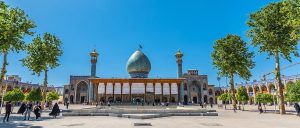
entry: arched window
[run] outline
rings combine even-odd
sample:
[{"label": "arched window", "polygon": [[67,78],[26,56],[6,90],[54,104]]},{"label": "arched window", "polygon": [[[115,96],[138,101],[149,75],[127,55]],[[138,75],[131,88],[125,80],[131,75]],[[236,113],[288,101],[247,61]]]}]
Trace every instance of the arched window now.
[{"label": "arched window", "polygon": [[212,95],[213,93],[212,89],[209,89],[209,95]]},{"label": "arched window", "polygon": [[207,86],[204,82],[203,86],[203,90],[207,90]]},{"label": "arched window", "polygon": [[65,94],[68,94],[69,92],[69,90],[67,89],[65,89]]}]

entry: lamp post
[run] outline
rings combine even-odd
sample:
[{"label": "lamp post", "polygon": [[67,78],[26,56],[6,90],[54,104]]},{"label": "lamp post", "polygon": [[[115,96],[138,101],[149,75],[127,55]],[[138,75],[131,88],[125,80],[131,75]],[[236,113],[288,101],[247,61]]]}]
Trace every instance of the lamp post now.
[{"label": "lamp post", "polygon": [[275,108],[275,115],[277,110],[276,109],[276,105],[275,94],[277,97],[277,91],[274,87],[272,90],[273,98],[273,100]]}]

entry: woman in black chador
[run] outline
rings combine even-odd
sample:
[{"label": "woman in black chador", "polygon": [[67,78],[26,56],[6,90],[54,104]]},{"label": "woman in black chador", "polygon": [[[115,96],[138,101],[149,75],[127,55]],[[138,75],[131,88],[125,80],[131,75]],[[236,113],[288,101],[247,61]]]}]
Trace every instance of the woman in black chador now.
[{"label": "woman in black chador", "polygon": [[36,120],[38,120],[41,116],[41,109],[42,109],[40,104],[38,103],[34,108],[34,113],[36,116]]},{"label": "woman in black chador", "polygon": [[296,108],[297,116],[300,116],[300,107],[298,103],[295,103],[294,106],[295,110]]},{"label": "woman in black chador", "polygon": [[54,104],[56,105],[54,105],[52,110],[50,114],[49,112],[49,115],[54,117],[55,119],[56,117],[57,116],[58,116],[60,112],[60,111],[59,107],[57,103]]},{"label": "woman in black chador", "polygon": [[26,109],[26,104],[23,102],[21,106],[18,111],[18,114],[22,114],[22,116],[25,111]]}]

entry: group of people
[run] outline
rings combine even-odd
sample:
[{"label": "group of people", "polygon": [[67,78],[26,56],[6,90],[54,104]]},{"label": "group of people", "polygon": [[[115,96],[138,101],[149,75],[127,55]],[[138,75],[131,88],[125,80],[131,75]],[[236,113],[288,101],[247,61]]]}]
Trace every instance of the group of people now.
[{"label": "group of people", "polygon": [[[24,121],[26,120],[30,120],[31,113],[32,111],[35,115],[35,119],[37,120],[39,120],[41,119],[42,107],[40,103],[38,101],[35,106],[34,104],[33,106],[32,102],[23,103],[25,102],[23,102],[20,107],[17,113],[17,114],[21,114],[24,115]],[[3,119],[3,122],[9,122],[9,117],[13,110],[13,107],[10,100],[9,102],[7,102],[5,106],[5,111],[6,109],[5,115]],[[54,118],[60,114],[60,110],[58,105],[56,102],[52,109],[52,111],[48,114]]]},{"label": "group of people", "polygon": [[[299,115],[300,117],[300,107],[298,103],[294,103],[294,107],[296,111],[298,117]],[[261,103],[259,103],[258,106],[259,113],[262,114],[264,111]],[[265,107],[265,109],[266,109],[266,108]]]},{"label": "group of people", "polygon": [[20,114],[24,115],[24,120],[29,120],[31,115],[32,110],[35,115],[36,117],[36,120],[39,120],[41,116],[41,112],[42,108],[40,104],[41,103],[37,103],[35,104],[37,105],[33,106],[32,102],[28,102],[25,104],[26,103],[22,103],[20,108],[17,113]]}]

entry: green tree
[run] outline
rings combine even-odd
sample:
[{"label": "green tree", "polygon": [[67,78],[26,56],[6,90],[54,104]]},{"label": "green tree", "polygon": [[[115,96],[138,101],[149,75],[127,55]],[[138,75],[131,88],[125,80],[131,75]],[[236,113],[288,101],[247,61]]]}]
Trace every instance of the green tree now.
[{"label": "green tree", "polygon": [[35,34],[30,30],[35,27],[35,24],[28,17],[23,10],[22,10],[18,8],[12,8],[7,5],[2,1],[0,1],[0,50],[0,54],[3,54],[3,59],[0,77],[0,82],[1,84],[4,79],[5,74],[6,76],[8,61],[7,57],[10,51],[11,52],[18,52],[22,50],[24,50],[25,44],[23,40],[23,38],[27,35],[31,35]]},{"label": "green tree", "polygon": [[247,102],[249,100],[249,96],[248,95],[247,90],[244,86],[240,86],[237,91],[237,101],[242,102],[243,108],[244,111],[244,106],[245,102]]},{"label": "green tree", "polygon": [[51,91],[52,92],[48,92],[46,98],[46,100],[52,102],[54,100],[58,100],[59,98],[59,94],[57,92]]},{"label": "green tree", "polygon": [[265,112],[266,110],[266,106],[265,105],[268,103],[272,103],[273,101],[273,95],[271,94],[258,93],[255,98],[256,98],[256,101],[263,104],[264,105]]},{"label": "green tree", "polygon": [[12,101],[16,102],[19,101],[23,101],[25,97],[24,93],[18,88],[17,88],[13,89],[13,90],[6,93],[3,98],[5,102],[6,101]]},{"label": "green tree", "polygon": [[254,54],[253,52],[249,52],[248,49],[246,42],[243,41],[239,36],[235,35],[228,34],[225,38],[222,38],[216,41],[214,45],[214,50],[212,54],[213,64],[218,70],[218,74],[221,76],[228,77],[230,78],[230,85],[232,96],[233,104],[233,108],[237,109],[236,108],[236,100],[234,88],[234,76],[237,75],[244,79],[248,80],[251,76],[250,68],[251,69],[253,68],[255,64],[252,60]]},{"label": "green tree", "polygon": [[300,102],[300,81],[295,82],[297,83],[289,84],[287,86],[287,90],[285,96],[286,100],[289,102]]},{"label": "green tree", "polygon": [[222,94],[217,98],[220,100],[224,102],[225,104],[225,110],[226,108],[226,101],[227,103],[230,99],[229,98],[228,93],[224,93]]},{"label": "green tree", "polygon": [[[61,42],[56,36],[49,33],[44,33],[43,38],[38,35],[35,39],[34,37],[32,44],[31,42],[27,47],[27,51],[28,55],[27,57],[21,60],[24,66],[28,67],[33,73],[38,75],[39,77],[41,72],[44,72],[44,84],[43,82],[44,87],[43,92],[46,93],[46,90],[48,82],[48,72],[49,68],[51,69],[55,68],[60,65],[59,64],[59,57],[62,55]],[[43,95],[45,99],[47,95]]]},{"label": "green tree", "polygon": [[42,101],[43,99],[41,93],[41,89],[39,88],[31,90],[26,96],[25,99],[27,101]]},{"label": "green tree", "polygon": [[274,3],[271,3],[260,10],[250,15],[250,19],[247,23],[250,28],[248,32],[248,36],[252,39],[252,45],[259,48],[259,52],[264,52],[268,53],[269,57],[275,57],[275,74],[278,85],[277,85],[279,96],[280,113],[285,114],[284,98],[283,91],[283,85],[280,77],[281,75],[280,70],[280,56],[289,61],[291,61],[291,54],[296,55],[294,56],[299,56],[297,49],[297,45],[300,38],[300,29],[299,25],[292,23],[292,18],[294,18],[290,15],[290,9],[286,9],[287,5],[283,2],[278,2]]}]

